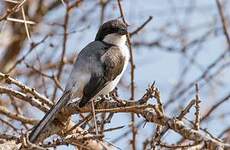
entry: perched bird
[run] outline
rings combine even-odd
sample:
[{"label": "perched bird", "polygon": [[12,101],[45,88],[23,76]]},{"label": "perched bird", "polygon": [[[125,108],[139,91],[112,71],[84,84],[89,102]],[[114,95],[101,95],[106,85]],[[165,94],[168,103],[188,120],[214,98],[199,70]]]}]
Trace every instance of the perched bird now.
[{"label": "perched bird", "polygon": [[80,99],[79,107],[85,106],[91,99],[96,98],[100,95],[108,94],[115,88],[119,81],[122,75],[126,69],[130,58],[129,51],[126,45],[126,41],[127,27],[120,19],[114,19],[116,20],[111,20],[103,24],[99,29],[96,36],[95,41],[89,43],[86,47],[82,49],[78,56],[76,61],[70,74],[64,93],[57,103],[49,111],[32,131],[29,136],[29,140],[34,143],[38,137],[41,133],[54,119],[63,107],[71,100],[76,99]]}]

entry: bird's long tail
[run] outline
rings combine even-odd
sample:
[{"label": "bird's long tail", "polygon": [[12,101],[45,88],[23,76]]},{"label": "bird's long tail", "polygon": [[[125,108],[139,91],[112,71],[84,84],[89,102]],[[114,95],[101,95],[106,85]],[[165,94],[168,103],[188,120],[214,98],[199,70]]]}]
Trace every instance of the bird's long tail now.
[{"label": "bird's long tail", "polygon": [[52,122],[60,111],[62,107],[64,107],[66,105],[70,98],[70,91],[68,91],[63,94],[63,95],[59,100],[56,105],[53,106],[46,114],[43,118],[34,128],[30,134],[29,137],[30,142],[34,143],[43,130]]}]

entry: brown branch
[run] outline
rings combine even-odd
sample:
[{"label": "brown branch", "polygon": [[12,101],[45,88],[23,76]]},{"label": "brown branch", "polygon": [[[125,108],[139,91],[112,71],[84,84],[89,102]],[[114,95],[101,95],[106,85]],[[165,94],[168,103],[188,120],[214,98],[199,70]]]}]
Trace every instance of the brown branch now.
[{"label": "brown branch", "polygon": [[199,91],[198,84],[196,84],[195,87],[196,91],[195,106],[196,110],[195,114],[195,118],[194,129],[199,130],[200,126],[200,103],[201,101],[199,99],[199,94],[198,96]]},{"label": "brown branch", "polygon": [[14,90],[13,89],[0,86],[0,94],[7,94],[17,98],[23,101],[27,102],[33,106],[34,106],[39,109],[43,111],[44,112],[46,112],[50,109],[42,103],[36,99],[32,97],[18,91]]},{"label": "brown branch", "polygon": [[[80,148],[86,149],[90,149],[89,150],[93,148],[94,149],[100,149],[98,150],[102,149],[102,146],[104,145],[90,145],[84,142],[85,141],[91,141],[89,140],[93,141],[94,140],[103,138],[103,136],[101,135],[93,135],[81,136],[78,134],[72,134],[61,140],[58,139],[54,141],[51,143],[47,144],[43,144],[42,147],[48,148],[49,147],[55,147],[57,146],[70,144],[74,145]],[[109,149],[109,147],[105,147],[107,146],[103,147]],[[96,147],[93,147],[94,146]]]},{"label": "brown branch", "polygon": [[[116,101],[102,101],[104,102],[98,101],[100,102],[96,102],[95,109],[96,112],[117,112],[115,113],[122,112],[130,112],[142,115],[147,121],[155,123],[159,125],[167,127],[178,133],[184,137],[185,138],[193,141],[198,142],[202,141],[207,142],[212,146],[217,147],[221,146],[225,146],[229,147],[230,145],[221,143],[222,142],[217,141],[214,139],[207,137],[201,133],[198,132],[188,127],[181,121],[175,118],[171,118],[167,116],[161,116],[159,117],[155,111],[152,105],[138,105],[139,103],[138,101],[134,102],[127,101],[125,105],[121,107]],[[83,113],[87,112],[91,112],[91,106],[89,105],[83,108],[79,108],[77,103],[72,103],[67,106],[66,110],[68,110],[68,112],[75,113],[79,113],[79,112]]]},{"label": "brown branch", "polygon": [[[188,113],[189,113],[189,112],[192,107],[193,105],[194,107],[195,101],[196,100],[194,100],[190,101],[190,102],[181,112],[178,116],[177,118],[178,120],[182,120],[184,116]],[[156,140],[156,143],[154,144],[158,145],[159,144],[161,139],[164,135],[169,129],[169,127],[163,127],[165,128],[161,129],[160,135],[156,137],[158,138],[154,139]]]},{"label": "brown branch", "polygon": [[216,2],[219,14],[221,18],[222,26],[226,40],[227,40],[229,50],[230,52],[230,39],[227,29],[228,31],[227,24],[227,23],[224,16],[224,12],[220,2],[219,0],[216,0]]},{"label": "brown branch", "polygon": [[147,120],[151,122],[153,122],[160,125],[169,127],[169,128],[183,136],[184,138],[197,142],[203,141],[209,143],[211,147],[215,147],[215,148],[220,147],[227,146],[225,147],[230,147],[230,145],[221,143],[221,142],[215,140],[205,136],[198,132],[185,126],[183,122],[174,118],[170,118],[166,116],[162,117],[159,120],[159,116],[155,115],[156,114],[152,111],[150,110],[146,110],[140,114]]},{"label": "brown branch", "polygon": [[[209,144],[209,146],[213,147],[217,147],[222,146],[229,147],[229,145],[218,141],[216,139],[208,137],[199,132],[188,127],[181,121],[176,118],[171,118],[163,114],[159,115],[160,110],[157,110],[156,107],[150,104],[142,104],[140,103],[144,100],[141,98],[140,100],[136,101],[133,100],[129,101],[123,101],[122,99],[122,105],[115,100],[107,100],[99,101],[95,102],[95,112],[99,113],[104,112],[116,112],[114,113],[123,112],[128,112],[142,115],[146,120],[168,128],[173,130],[181,135],[186,139],[192,140],[192,141],[196,142],[200,142],[202,141]],[[82,113],[91,112],[91,106],[89,105],[85,106],[87,107],[79,108],[78,105],[79,101],[74,103],[70,103],[64,110],[62,115],[68,116],[72,114],[78,113]],[[43,133],[45,136],[43,135],[43,138],[48,137],[46,136],[48,135],[56,133],[62,133],[60,132],[67,129],[63,129],[63,126],[56,122],[56,123],[51,125],[51,127],[47,129],[47,131]],[[28,97],[22,93],[2,87],[0,87],[0,93],[6,93],[24,100],[24,99],[28,99]],[[4,110],[5,114],[17,120],[21,120],[25,122],[29,122],[34,124],[35,122],[31,121],[31,122],[21,116],[16,116],[16,114],[9,113],[3,109],[0,110]],[[189,109],[190,108],[193,103],[187,107],[186,107],[184,111],[182,111],[183,114],[187,114],[183,112],[188,112]],[[37,100],[29,98],[28,102],[31,103],[31,101],[35,102]],[[67,128],[71,129],[72,125],[70,127],[66,126]],[[82,130],[78,128],[74,131],[76,132],[76,130]],[[156,91],[152,90],[152,91],[152,94]],[[40,105],[39,105],[35,107],[40,107]],[[63,116],[61,120],[63,121]],[[148,98],[152,98],[150,97],[145,97]],[[149,91],[151,90],[147,90],[147,92]]]},{"label": "brown branch", "polygon": [[163,143],[158,144],[162,147],[168,148],[171,149],[202,149],[204,147],[205,143],[203,142],[199,142],[197,143],[184,145],[180,145],[176,144],[171,145],[164,143]]},{"label": "brown branch", "polygon": [[17,80],[16,80],[8,75],[4,74],[0,72],[0,81],[4,80],[5,82],[5,83],[9,84],[13,84],[20,88],[23,92],[32,94],[32,95],[42,103],[43,103],[49,106],[50,108],[53,104],[52,101],[51,103],[49,99],[42,95],[34,89],[29,87]]},{"label": "brown branch", "polygon": [[8,19],[6,18],[11,15],[17,11],[18,11],[19,7],[20,9],[26,1],[27,0],[22,0],[22,1],[16,4],[13,8],[6,11],[3,15],[3,16],[0,17],[0,21]]},{"label": "brown branch", "polygon": [[13,113],[8,110],[6,110],[8,109],[2,106],[0,106],[0,114],[6,115],[8,117],[18,121],[21,121],[22,123],[35,125],[36,123],[37,125],[38,121],[34,119],[31,119],[15,113]]}]

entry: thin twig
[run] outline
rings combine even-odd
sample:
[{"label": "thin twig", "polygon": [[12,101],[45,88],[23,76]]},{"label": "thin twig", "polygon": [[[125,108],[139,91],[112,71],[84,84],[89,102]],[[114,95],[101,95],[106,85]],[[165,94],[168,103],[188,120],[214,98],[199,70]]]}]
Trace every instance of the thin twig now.
[{"label": "thin twig", "polygon": [[28,40],[31,42],[30,34],[29,31],[28,26],[26,22],[26,18],[25,13],[23,6],[21,7],[22,13],[22,14],[24,22],[25,27]]},{"label": "thin twig", "polygon": [[40,101],[40,102],[45,104],[49,106],[50,108],[53,104],[53,103],[49,101],[49,99],[42,95],[37,91],[33,88],[31,88],[27,86],[21,82],[13,78],[8,75],[4,74],[0,72],[0,81],[5,80],[6,83],[9,84],[13,84],[20,88],[20,89],[26,93],[30,93],[31,94]]},{"label": "thin twig", "polygon": [[30,49],[25,53],[27,54],[24,55],[15,62],[12,66],[6,73],[8,74],[12,71],[13,71],[16,66],[26,59],[27,56],[38,46],[44,42],[45,42],[45,41],[49,36],[50,35],[46,35],[42,40],[36,43],[33,43],[33,41],[30,45]]},{"label": "thin twig", "polygon": [[[63,23],[64,34],[63,38],[62,47],[61,59],[59,63],[57,75],[56,74],[57,80],[60,80],[61,78],[62,73],[63,69],[65,63],[64,63],[66,51],[67,44],[68,34],[67,35],[68,30],[69,14],[70,9],[67,7],[69,7],[69,3],[67,1],[65,11],[64,25]],[[57,88],[58,87],[55,87],[53,93],[52,97],[52,101],[54,101],[56,96]]]},{"label": "thin twig", "polygon": [[27,21],[23,20],[9,17],[8,16],[7,21],[10,21],[15,22],[29,24],[34,25],[37,24],[33,21],[29,21],[25,20]]},{"label": "thin twig", "polygon": [[200,105],[199,105],[201,101],[199,99],[199,94],[198,96],[199,91],[198,84],[195,84],[196,90],[195,106],[196,110],[195,114],[195,118],[194,129],[199,130],[200,126]]},{"label": "thin twig", "polygon": [[222,104],[227,101],[230,100],[230,92],[228,92],[226,96],[225,96],[219,100],[218,100],[216,104],[212,105],[214,106],[210,108],[201,119],[201,122],[205,121],[211,114],[213,112]]},{"label": "thin twig", "polygon": [[130,33],[130,35],[131,37],[136,34],[144,28],[153,18],[152,16],[148,16],[150,17],[139,27],[134,31]]},{"label": "thin twig", "polygon": [[219,0],[216,0],[216,2],[218,9],[219,14],[221,18],[222,25],[224,33],[225,36],[228,43],[228,46],[230,52],[230,38],[228,32],[227,23],[225,19],[223,9]]},{"label": "thin twig", "polygon": [[96,134],[97,135],[99,135],[98,131],[97,122],[95,110],[94,105],[94,100],[92,100],[91,103],[92,111],[94,123]]},{"label": "thin twig", "polygon": [[3,0],[6,2],[17,4],[19,3],[19,1],[13,0]]}]

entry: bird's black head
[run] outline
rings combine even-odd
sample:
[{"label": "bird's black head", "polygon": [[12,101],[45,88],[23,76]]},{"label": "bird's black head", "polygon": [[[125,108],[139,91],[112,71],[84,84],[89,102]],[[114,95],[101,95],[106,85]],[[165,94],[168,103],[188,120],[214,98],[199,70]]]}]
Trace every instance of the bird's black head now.
[{"label": "bird's black head", "polygon": [[98,31],[96,36],[95,41],[101,41],[105,38],[104,37],[110,34],[115,33],[120,35],[124,35],[128,33],[127,28],[127,27],[121,20],[117,19],[113,20],[111,20],[107,22],[106,22],[102,25],[101,26]]}]

